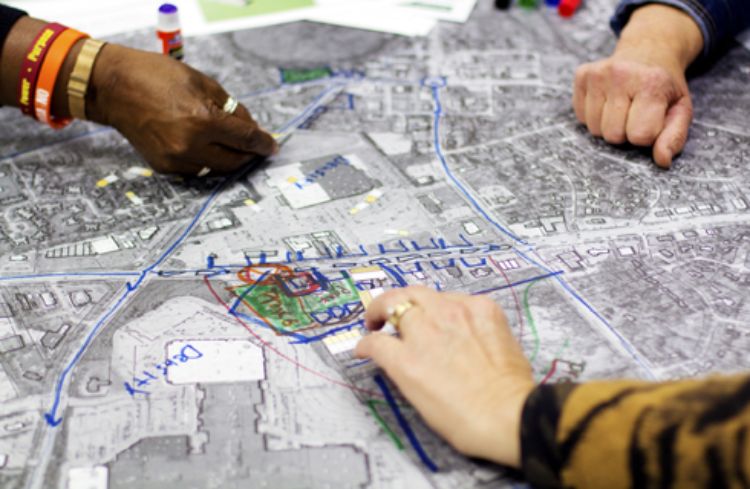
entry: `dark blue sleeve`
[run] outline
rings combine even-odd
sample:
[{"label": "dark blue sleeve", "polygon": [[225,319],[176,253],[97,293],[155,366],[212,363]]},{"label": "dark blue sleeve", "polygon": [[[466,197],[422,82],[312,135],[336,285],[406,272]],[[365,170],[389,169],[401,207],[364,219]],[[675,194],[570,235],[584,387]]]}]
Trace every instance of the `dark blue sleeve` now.
[{"label": "dark blue sleeve", "polygon": [[17,20],[26,15],[25,12],[15,9],[0,4],[0,52],[10,31]]},{"label": "dark blue sleeve", "polygon": [[618,35],[627,23],[633,11],[639,7],[648,4],[656,3],[668,5],[681,9],[691,16],[697,23],[704,37],[704,49],[700,57],[697,61],[698,64],[708,64],[716,57],[718,52],[734,39],[737,35],[750,27],[750,0],[622,0],[618,6],[614,16],[611,20],[611,26]]}]

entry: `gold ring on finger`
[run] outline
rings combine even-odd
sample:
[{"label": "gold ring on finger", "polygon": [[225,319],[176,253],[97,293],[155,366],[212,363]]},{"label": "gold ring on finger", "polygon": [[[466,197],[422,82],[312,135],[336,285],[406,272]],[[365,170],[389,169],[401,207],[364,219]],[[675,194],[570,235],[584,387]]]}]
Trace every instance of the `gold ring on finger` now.
[{"label": "gold ring on finger", "polygon": [[403,302],[388,310],[389,314],[387,322],[393,326],[396,331],[400,333],[400,322],[406,313],[416,305],[412,302],[408,300]]}]

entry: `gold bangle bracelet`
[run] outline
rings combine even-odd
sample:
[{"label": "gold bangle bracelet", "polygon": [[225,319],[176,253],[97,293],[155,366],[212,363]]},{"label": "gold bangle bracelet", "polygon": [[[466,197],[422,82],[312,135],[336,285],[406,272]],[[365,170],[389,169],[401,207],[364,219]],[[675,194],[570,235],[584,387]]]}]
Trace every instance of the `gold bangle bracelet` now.
[{"label": "gold bangle bracelet", "polygon": [[74,118],[83,120],[87,119],[86,112],[86,95],[96,59],[105,42],[87,38],[77,58],[71,75],[68,83],[67,90],[70,114]]}]

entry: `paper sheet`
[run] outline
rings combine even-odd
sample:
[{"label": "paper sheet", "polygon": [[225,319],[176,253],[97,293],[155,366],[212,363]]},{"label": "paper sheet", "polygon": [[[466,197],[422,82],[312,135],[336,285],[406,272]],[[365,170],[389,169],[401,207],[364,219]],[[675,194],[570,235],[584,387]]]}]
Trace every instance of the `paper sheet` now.
[{"label": "paper sheet", "polygon": [[428,34],[436,24],[436,20],[415,14],[407,9],[396,7],[385,7],[374,5],[369,2],[359,2],[353,6],[321,6],[311,11],[308,15],[307,20],[381,32],[387,32],[407,36],[423,36]]},{"label": "paper sheet", "polygon": [[[465,22],[472,10],[477,0],[259,0],[247,6],[240,0],[172,0],[180,9],[183,34],[188,37],[306,20],[409,36],[422,36],[428,34],[438,20]],[[155,27],[157,8],[164,0],[100,0],[96,2],[80,0],[9,0],[10,5],[26,10],[33,16],[73,26],[95,37],[105,37],[129,31]]]}]

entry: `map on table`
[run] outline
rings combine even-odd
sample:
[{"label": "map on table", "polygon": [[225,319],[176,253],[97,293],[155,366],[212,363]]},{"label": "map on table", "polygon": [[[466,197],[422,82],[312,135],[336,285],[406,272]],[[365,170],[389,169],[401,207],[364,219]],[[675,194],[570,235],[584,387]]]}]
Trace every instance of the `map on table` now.
[{"label": "map on table", "polygon": [[[611,147],[590,137],[575,121],[570,105],[572,72],[578,63],[608,54],[614,42],[605,22],[614,2],[591,0],[572,21],[562,21],[551,10],[497,12],[483,1],[466,25],[440,25],[429,38],[409,39],[305,23],[206,37],[186,45],[188,61],[216,78],[274,132],[294,132],[277,158],[230,178],[186,179],[155,175],[121,136],[109,129],[80,123],[54,133],[7,109],[0,116],[0,488],[338,488],[507,487],[520,483],[497,467],[462,457],[435,436],[384,375],[352,355],[365,305],[384,290],[409,284],[490,296],[504,307],[541,383],[625,376],[667,380],[749,367],[750,163],[750,53],[738,47],[701,79],[692,82],[697,114],[687,149],[671,171],[657,170],[646,151]],[[151,32],[114,39],[133,46],[150,47]]]}]

